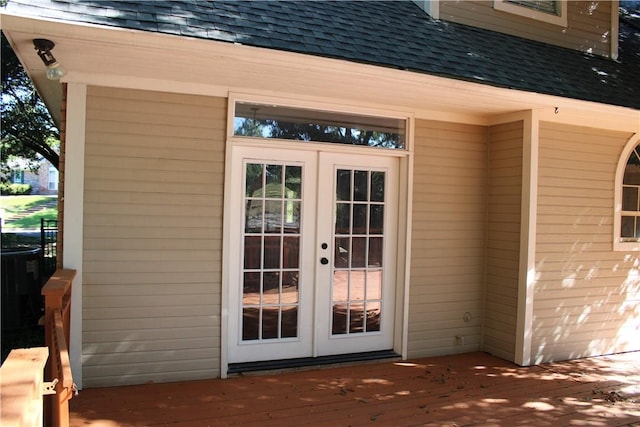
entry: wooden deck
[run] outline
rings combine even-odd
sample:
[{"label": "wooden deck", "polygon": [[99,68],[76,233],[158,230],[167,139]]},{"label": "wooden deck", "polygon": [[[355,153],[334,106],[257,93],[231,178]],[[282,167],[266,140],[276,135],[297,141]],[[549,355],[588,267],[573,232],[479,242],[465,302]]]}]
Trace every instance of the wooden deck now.
[{"label": "wooden deck", "polygon": [[377,363],[265,375],[240,376],[229,379],[91,389],[87,389],[71,400],[71,426],[115,427],[167,425],[181,427],[206,426],[512,426],[640,426],[640,351],[523,368],[484,353],[474,353],[406,361]]}]

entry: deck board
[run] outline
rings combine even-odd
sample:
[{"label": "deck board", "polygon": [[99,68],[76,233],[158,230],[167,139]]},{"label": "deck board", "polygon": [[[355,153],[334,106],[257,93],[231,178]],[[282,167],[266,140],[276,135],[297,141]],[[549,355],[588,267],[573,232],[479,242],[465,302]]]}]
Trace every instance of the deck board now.
[{"label": "deck board", "polygon": [[599,426],[640,426],[640,352],[521,367],[484,353],[473,353],[406,361],[384,362],[271,374],[241,376],[225,379],[87,389],[70,401],[71,426],[113,427],[166,426],[184,427],[263,426],[566,426],[578,425]]}]

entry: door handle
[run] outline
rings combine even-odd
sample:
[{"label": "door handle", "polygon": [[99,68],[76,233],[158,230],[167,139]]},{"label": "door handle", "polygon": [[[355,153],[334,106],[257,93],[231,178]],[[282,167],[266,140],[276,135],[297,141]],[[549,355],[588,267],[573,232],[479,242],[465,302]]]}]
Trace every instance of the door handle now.
[{"label": "door handle", "polygon": [[322,265],[326,265],[330,262],[329,261],[326,257],[322,257],[320,260],[320,262]]}]

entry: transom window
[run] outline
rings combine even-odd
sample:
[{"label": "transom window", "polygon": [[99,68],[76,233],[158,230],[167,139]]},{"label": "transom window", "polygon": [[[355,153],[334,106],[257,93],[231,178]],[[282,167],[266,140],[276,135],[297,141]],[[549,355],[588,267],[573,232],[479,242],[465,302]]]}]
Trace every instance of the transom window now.
[{"label": "transom window", "polygon": [[237,101],[235,105],[234,128],[234,136],[244,137],[282,139],[310,142],[319,142],[384,148],[389,149],[406,149],[406,119],[381,117],[290,107]]},{"label": "transom window", "polygon": [[640,242],[640,145],[637,145],[631,153],[627,161],[624,172],[622,187],[622,203],[620,225],[620,240],[623,242]]}]

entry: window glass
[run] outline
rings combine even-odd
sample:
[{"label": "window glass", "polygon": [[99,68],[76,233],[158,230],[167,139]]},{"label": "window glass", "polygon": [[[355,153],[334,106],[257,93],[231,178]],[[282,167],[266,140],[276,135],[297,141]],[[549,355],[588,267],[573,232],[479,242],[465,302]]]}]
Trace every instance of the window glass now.
[{"label": "window glass", "polygon": [[625,167],[623,180],[622,197],[622,208],[620,237],[622,242],[640,241],[640,144],[631,153]]},{"label": "window glass", "polygon": [[515,0],[508,0],[508,3],[510,3],[525,7],[554,15],[559,15],[558,1],[537,1]]},{"label": "window glass", "polygon": [[234,129],[234,135],[247,137],[283,139],[310,142],[310,141],[394,149],[405,149],[406,123],[405,119],[379,117],[296,108],[244,102],[237,102],[235,106]]},{"label": "window glass", "polygon": [[565,27],[567,26],[567,1],[562,1],[508,0],[493,0],[494,8],[499,11],[521,16],[525,18]]}]

